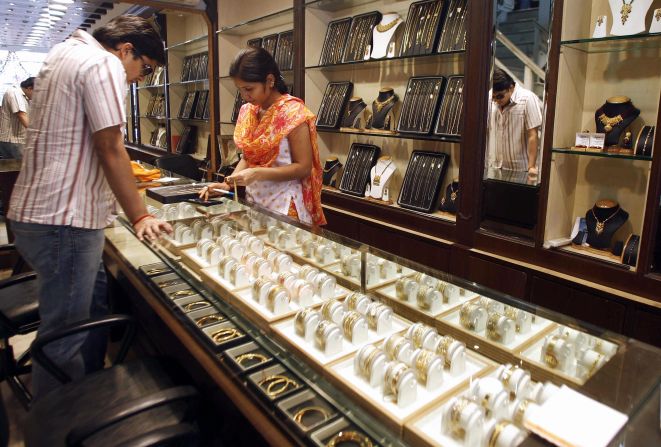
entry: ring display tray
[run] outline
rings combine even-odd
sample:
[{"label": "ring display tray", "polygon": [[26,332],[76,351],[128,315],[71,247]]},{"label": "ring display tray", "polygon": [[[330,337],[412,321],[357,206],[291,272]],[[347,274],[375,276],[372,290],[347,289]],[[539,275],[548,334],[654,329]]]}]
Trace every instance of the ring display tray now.
[{"label": "ring display tray", "polygon": [[445,83],[445,78],[441,76],[437,77],[413,77],[409,79],[404,98],[397,128],[397,131],[403,133],[411,133],[425,135],[431,132],[438,108],[439,101],[443,98]]},{"label": "ring display tray", "polygon": [[353,90],[353,83],[348,82],[331,82],[327,85],[317,116],[316,126],[319,128],[335,129],[339,127],[343,113],[346,107]]},{"label": "ring display tray", "polygon": [[425,151],[413,151],[407,167],[403,182],[397,202],[401,207],[427,213],[434,211],[437,205],[442,184],[450,157],[446,154],[442,153]]},{"label": "ring display tray", "polygon": [[360,197],[364,196],[366,186],[370,178],[370,171],[378,159],[380,152],[380,148],[374,145],[368,144],[352,143],[343,171],[339,187],[340,191]]},{"label": "ring display tray", "polygon": [[434,131],[434,135],[445,136],[461,136],[462,132],[463,99],[464,81],[464,76],[450,76],[448,80],[444,96],[441,102],[441,105]]}]

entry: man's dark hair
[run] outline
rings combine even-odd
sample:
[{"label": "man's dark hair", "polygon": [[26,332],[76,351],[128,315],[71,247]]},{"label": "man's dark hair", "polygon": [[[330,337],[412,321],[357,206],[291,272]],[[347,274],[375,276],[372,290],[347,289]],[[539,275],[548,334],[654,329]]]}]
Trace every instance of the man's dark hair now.
[{"label": "man's dark hair", "polygon": [[25,89],[34,87],[34,83],[35,77],[30,77],[20,83],[20,87]]},{"label": "man's dark hair", "polygon": [[508,89],[515,84],[515,82],[512,77],[500,68],[495,68],[493,75],[492,86],[493,92],[498,92],[503,91]]},{"label": "man's dark hair", "polygon": [[165,65],[165,53],[163,43],[161,37],[158,32],[148,20],[138,16],[132,15],[123,15],[115,18],[103,26],[97,29],[93,33],[93,37],[107,48],[116,49],[118,45],[125,43],[131,43],[138,53],[154,60],[160,65]]},{"label": "man's dark hair", "polygon": [[282,94],[287,93],[287,87],[279,68],[273,57],[267,50],[260,48],[250,47],[239,52],[232,63],[229,72],[230,77],[239,79],[246,82],[257,82],[266,83],[268,74],[272,74],[275,78],[275,87]]}]

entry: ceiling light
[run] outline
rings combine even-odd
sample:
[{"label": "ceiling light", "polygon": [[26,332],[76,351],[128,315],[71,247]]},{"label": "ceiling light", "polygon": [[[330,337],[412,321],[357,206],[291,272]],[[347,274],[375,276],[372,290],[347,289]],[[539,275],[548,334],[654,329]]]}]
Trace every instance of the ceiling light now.
[{"label": "ceiling light", "polygon": [[59,4],[50,4],[49,7],[49,9],[62,11],[66,11],[68,8],[67,6]]},{"label": "ceiling light", "polygon": [[70,4],[74,3],[74,0],[51,0],[51,2],[65,4]]},{"label": "ceiling light", "polygon": [[53,16],[61,16],[65,15],[65,12],[56,10],[49,9],[48,13]]}]

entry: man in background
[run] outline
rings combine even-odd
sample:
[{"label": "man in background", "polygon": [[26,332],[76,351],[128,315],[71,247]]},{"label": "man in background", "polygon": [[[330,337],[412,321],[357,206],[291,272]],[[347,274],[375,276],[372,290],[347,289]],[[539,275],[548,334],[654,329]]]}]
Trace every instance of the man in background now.
[{"label": "man in background", "polygon": [[0,158],[7,159],[21,159],[23,146],[25,143],[26,130],[28,127],[28,113],[29,101],[32,97],[34,86],[34,77],[31,77],[20,83],[20,87],[10,87],[4,94],[0,111]]}]

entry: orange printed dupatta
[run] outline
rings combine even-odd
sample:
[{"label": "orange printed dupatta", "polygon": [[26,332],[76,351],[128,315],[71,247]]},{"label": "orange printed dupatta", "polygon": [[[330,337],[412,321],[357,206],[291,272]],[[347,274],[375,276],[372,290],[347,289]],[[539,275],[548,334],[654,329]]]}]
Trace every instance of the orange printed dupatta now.
[{"label": "orange printed dupatta", "polygon": [[259,107],[248,103],[242,106],[238,117],[234,135],[234,140],[237,146],[243,151],[243,155],[249,167],[270,167],[279,155],[279,147],[281,140],[302,123],[307,122],[310,133],[313,152],[311,175],[301,180],[302,185],[304,204],[311,217],[314,224],[319,225],[327,224],[321,206],[322,168],[320,163],[314,114],[305,106],[302,100],[285,93],[281,98],[268,108],[260,120],[258,116]]}]

